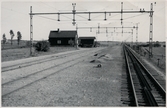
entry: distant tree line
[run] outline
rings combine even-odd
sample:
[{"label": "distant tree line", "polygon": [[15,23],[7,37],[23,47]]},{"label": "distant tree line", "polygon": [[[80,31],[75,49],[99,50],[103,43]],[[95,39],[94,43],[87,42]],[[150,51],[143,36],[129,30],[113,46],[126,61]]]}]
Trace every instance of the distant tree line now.
[{"label": "distant tree line", "polygon": [[[151,45],[154,47],[160,47],[162,45],[158,42],[160,41],[157,41]],[[139,46],[145,47],[149,47],[149,43],[140,45]],[[163,45],[163,47],[166,47],[166,45]]]},{"label": "distant tree line", "polygon": [[5,44],[7,39],[6,40],[6,36],[7,35],[3,34],[3,44]]},{"label": "distant tree line", "polygon": [[[19,30],[17,33],[17,39],[18,45],[20,45],[20,41],[22,37],[21,32]],[[15,35],[14,34],[13,30],[9,30],[11,31],[9,32],[11,37],[11,45],[13,45],[13,39]],[[7,41],[6,35],[4,33],[2,39],[3,37],[3,43],[4,45]]]}]

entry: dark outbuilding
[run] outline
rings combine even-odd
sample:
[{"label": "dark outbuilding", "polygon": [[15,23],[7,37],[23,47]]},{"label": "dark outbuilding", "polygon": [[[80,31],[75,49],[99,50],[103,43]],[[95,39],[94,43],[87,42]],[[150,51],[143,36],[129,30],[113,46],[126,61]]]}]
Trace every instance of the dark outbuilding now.
[{"label": "dark outbuilding", "polygon": [[95,41],[93,41],[97,38],[93,37],[79,37],[79,46],[84,47],[93,47],[95,43]]},{"label": "dark outbuilding", "polygon": [[49,41],[52,46],[55,45],[74,45],[76,39],[75,39],[77,35],[77,31],[60,31],[59,29],[56,31],[50,31],[49,37]]}]

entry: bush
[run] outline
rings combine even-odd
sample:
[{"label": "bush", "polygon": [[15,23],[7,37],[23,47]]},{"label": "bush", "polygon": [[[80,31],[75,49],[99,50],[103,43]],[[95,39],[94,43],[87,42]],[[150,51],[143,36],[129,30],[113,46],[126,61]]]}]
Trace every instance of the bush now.
[{"label": "bush", "polygon": [[[27,41],[26,43],[26,47],[30,47],[31,45],[31,41]],[[33,47],[35,47],[36,43],[33,42]]]},{"label": "bush", "polygon": [[31,44],[31,42],[29,41],[28,42],[27,40],[26,45],[28,48]]},{"label": "bush", "polygon": [[40,41],[36,43],[35,47],[36,51],[42,51],[47,52],[50,48],[50,43],[47,41]]},{"label": "bush", "polygon": [[154,47],[160,47],[161,45],[157,43],[156,44],[155,42]]},{"label": "bush", "polygon": [[143,47],[149,47],[149,44],[142,44],[144,45],[140,45]]},{"label": "bush", "polygon": [[94,43],[94,47],[99,47],[100,45],[100,43],[96,41]]}]

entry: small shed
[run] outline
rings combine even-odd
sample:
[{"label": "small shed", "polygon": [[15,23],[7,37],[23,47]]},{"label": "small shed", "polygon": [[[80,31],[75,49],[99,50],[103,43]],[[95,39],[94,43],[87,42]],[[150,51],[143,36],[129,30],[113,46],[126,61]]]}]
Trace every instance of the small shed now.
[{"label": "small shed", "polygon": [[95,41],[96,38],[94,37],[79,37],[78,41],[79,39],[79,46],[84,47],[94,47]]},{"label": "small shed", "polygon": [[76,38],[75,40],[77,33],[77,31],[60,31],[59,29],[56,31],[50,31],[49,38],[50,45],[53,45],[51,46],[56,45],[74,45]]}]

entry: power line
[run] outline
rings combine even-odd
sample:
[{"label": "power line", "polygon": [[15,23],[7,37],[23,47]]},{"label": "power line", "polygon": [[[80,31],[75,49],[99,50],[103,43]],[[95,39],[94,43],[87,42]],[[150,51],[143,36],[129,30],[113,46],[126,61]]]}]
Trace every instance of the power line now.
[{"label": "power line", "polygon": [[164,6],[157,11],[154,13],[158,13],[159,12],[167,6]]},{"label": "power line", "polygon": [[51,6],[43,2],[40,3],[42,3],[49,7],[53,9],[56,9],[57,11],[57,8]]},{"label": "power line", "polygon": [[62,16],[71,20],[73,19],[64,15],[60,15]]},{"label": "power line", "polygon": [[84,11],[87,11],[87,9],[82,7],[83,6],[81,6],[77,4],[77,8],[78,6],[84,9]]},{"label": "power line", "polygon": [[[31,21],[29,22],[32,22],[32,17],[34,15],[50,15],[57,14],[58,16],[58,21],[60,21],[60,15],[68,14],[69,16],[69,14],[73,15],[73,19],[71,20],[73,20],[72,24],[75,25],[76,23],[76,21],[75,16],[79,14],[88,14],[89,16],[89,21],[90,19],[90,15],[93,14],[102,14],[104,15],[104,19],[102,20],[107,20],[106,15],[107,14],[116,13],[121,14],[121,23],[122,27],[120,28],[122,28],[122,32],[119,32],[123,34],[124,33],[126,32],[123,32],[123,27],[124,29],[123,25],[123,13],[125,14],[126,13],[141,13],[143,14],[133,16],[126,18],[124,18],[125,19],[127,19],[135,17],[142,15],[144,14],[142,13],[149,13],[150,15],[150,21],[154,20],[153,19],[152,17],[154,10],[153,12],[152,6],[152,2],[151,5],[151,9],[150,11],[146,11],[143,9],[142,11],[141,9],[136,11],[132,11],[131,9],[131,11],[127,11],[123,10],[123,2],[121,2],[121,11],[102,11],[90,12],[86,11],[82,12],[78,12],[77,10],[77,13],[75,9],[76,3],[72,3],[73,8],[72,12],[61,12],[45,13],[32,13],[32,5],[30,8],[30,14],[29,14],[31,18]],[[150,31],[150,36],[152,36],[152,30],[153,32],[152,28]],[[152,22],[149,23],[151,24],[150,27],[151,29],[152,27]],[[30,32],[32,35],[32,29],[31,30],[30,28]],[[32,28],[32,24],[33,23],[31,23],[30,27]],[[133,35],[133,30],[132,32],[132,37]],[[85,19],[87,19],[86,17]],[[150,39],[152,39],[151,37]],[[77,30],[77,27],[76,28]],[[99,30],[99,27],[98,28]],[[133,40],[132,41],[133,43]]]},{"label": "power line", "polygon": [[[15,12],[19,14],[25,15],[29,15],[21,12],[19,12],[18,11],[11,9],[7,9],[9,8],[1,7],[7,10]],[[58,21],[52,18],[41,16],[36,16],[39,17],[52,20],[56,21]]]},{"label": "power line", "polygon": [[140,14],[138,15],[133,16],[125,18],[124,19],[124,20],[132,18],[143,15],[146,15],[144,14]]},{"label": "power line", "polygon": [[76,15],[85,19],[89,19],[80,15]]},{"label": "power line", "polygon": [[43,18],[52,20],[57,21],[57,20],[47,17],[42,16],[38,16],[38,17],[42,17]]},{"label": "power line", "polygon": [[15,10],[3,7],[1,8],[5,9],[9,11],[11,11],[21,14],[28,15],[26,12],[26,14]]},{"label": "power line", "polygon": [[92,18],[91,19],[97,18],[98,17],[102,15],[102,14],[95,16]]},{"label": "power line", "polygon": [[109,19],[110,19],[116,16],[120,15],[121,14],[118,14],[114,15],[108,18]]}]

